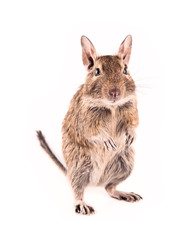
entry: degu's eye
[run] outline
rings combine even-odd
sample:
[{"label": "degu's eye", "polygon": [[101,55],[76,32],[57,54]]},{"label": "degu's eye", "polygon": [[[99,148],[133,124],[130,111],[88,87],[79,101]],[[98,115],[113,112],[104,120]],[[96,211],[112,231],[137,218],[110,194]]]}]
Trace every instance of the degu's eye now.
[{"label": "degu's eye", "polygon": [[126,65],[123,71],[124,74],[127,75],[127,67]]},{"label": "degu's eye", "polygon": [[101,75],[99,74],[101,73],[99,68],[96,68],[95,71],[94,75],[97,76]]}]

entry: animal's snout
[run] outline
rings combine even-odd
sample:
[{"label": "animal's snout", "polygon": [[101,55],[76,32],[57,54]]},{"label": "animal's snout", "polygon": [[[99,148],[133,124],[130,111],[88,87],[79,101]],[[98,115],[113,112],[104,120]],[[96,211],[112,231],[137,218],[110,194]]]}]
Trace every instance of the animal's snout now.
[{"label": "animal's snout", "polygon": [[119,89],[115,87],[115,88],[110,89],[109,91],[109,95],[114,98],[115,98],[120,95],[120,89]]}]

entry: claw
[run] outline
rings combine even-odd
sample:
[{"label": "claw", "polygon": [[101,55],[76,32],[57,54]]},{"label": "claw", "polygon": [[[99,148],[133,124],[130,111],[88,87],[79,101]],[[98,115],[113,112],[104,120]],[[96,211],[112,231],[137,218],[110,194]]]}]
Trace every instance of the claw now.
[{"label": "claw", "polygon": [[105,145],[108,151],[109,151],[108,145],[107,145],[106,141],[104,141],[104,145]]},{"label": "claw", "polygon": [[108,141],[113,150],[116,150],[116,145],[112,139],[108,140]]}]

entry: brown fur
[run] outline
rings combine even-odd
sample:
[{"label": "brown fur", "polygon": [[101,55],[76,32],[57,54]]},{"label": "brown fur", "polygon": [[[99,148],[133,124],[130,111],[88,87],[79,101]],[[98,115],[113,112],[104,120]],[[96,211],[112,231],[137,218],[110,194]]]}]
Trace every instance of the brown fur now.
[{"label": "brown fur", "polygon": [[[75,209],[76,213],[89,214],[94,213],[94,209],[83,202],[84,189],[89,185],[99,185],[104,187],[112,197],[122,200],[131,201],[136,201],[142,198],[137,194],[120,192],[115,189],[118,184],[126,179],[130,174],[133,168],[134,162],[134,151],[131,144],[135,138],[135,129],[138,125],[139,120],[138,117],[137,104],[135,92],[135,84],[129,73],[125,74],[123,71],[127,66],[130,57],[131,47],[131,35],[124,40],[119,49],[118,55],[110,56],[98,56],[93,45],[84,35],[81,40],[83,51],[83,62],[88,72],[85,83],[80,88],[73,97],[68,111],[64,119],[62,126],[62,149],[67,168],[67,175],[73,190],[76,202]],[[113,95],[109,94],[112,89],[120,89],[120,95],[113,98]],[[100,69],[100,74],[96,77],[96,69]]]}]

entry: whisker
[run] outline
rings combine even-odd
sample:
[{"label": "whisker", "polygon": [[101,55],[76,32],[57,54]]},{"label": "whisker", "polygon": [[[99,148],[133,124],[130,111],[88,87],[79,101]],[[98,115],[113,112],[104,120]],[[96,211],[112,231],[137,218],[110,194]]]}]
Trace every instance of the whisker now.
[{"label": "whisker", "polygon": [[[143,91],[143,89],[136,89],[136,93],[139,97],[140,93],[142,95],[147,95],[149,93],[145,91]],[[144,89],[144,90],[145,90],[146,89]]]},{"label": "whisker", "polygon": [[140,89],[139,88],[152,89],[152,87],[151,86],[143,85],[136,85],[136,88]]},{"label": "whisker", "polygon": [[156,79],[154,78],[148,77],[144,77],[142,78],[134,78],[134,81],[137,82],[142,81],[146,81]]},{"label": "whisker", "polygon": [[138,73],[145,68],[149,67],[148,66],[146,63],[145,65],[143,65],[139,68],[133,73],[131,74],[133,77]]},{"label": "whisker", "polygon": [[140,87],[138,88],[142,87],[143,89],[143,87],[148,88],[152,88],[153,87],[153,83],[151,82],[147,82],[147,83],[142,81],[141,83],[141,81],[137,83],[135,81],[136,87]]}]

